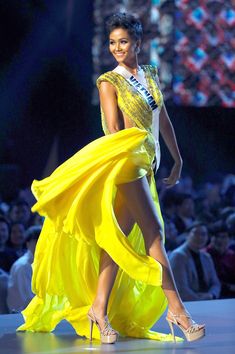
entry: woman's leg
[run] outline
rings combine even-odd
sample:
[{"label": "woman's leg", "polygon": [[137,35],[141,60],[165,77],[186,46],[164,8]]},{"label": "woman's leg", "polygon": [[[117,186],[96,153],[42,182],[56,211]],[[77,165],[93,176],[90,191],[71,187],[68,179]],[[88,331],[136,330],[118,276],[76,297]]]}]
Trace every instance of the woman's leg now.
[{"label": "woman's leg", "polygon": [[[163,230],[152,199],[148,182],[146,177],[145,177],[130,183],[119,185],[119,191],[126,203],[127,208],[131,211],[132,216],[139,226],[144,236],[146,249],[149,255],[156,259],[162,265],[163,271],[162,287],[167,298],[169,309],[174,313],[182,313],[185,309],[177,290],[172,272],[166,252],[163,243]],[[187,317],[181,317],[181,323],[186,328],[192,323]]]},{"label": "woman's leg", "polygon": [[[177,290],[172,273],[171,269],[162,240],[163,236],[163,230],[152,199],[147,178],[145,177],[135,181],[125,184],[119,185],[115,206],[115,213],[120,226],[126,235],[130,232],[134,222],[137,222],[144,236],[146,249],[149,255],[156,259],[163,266],[163,272],[162,287],[168,300],[169,309],[174,313],[180,313],[185,309]],[[103,251],[100,264],[100,275],[98,283],[97,292],[93,305],[94,311],[99,319],[103,319],[99,322],[102,329],[102,323],[104,320],[104,316],[107,312],[107,307],[109,296],[113,286],[117,272],[118,267],[106,252]],[[181,317],[182,325],[186,328],[192,323],[185,317]]]},{"label": "woman's leg", "polygon": [[[104,317],[107,313],[108,302],[111,291],[117,274],[118,268],[117,264],[113,261],[111,257],[103,250],[101,251],[100,268],[100,273],[98,281],[97,292],[93,304],[93,308],[95,315],[100,319],[99,324],[102,329],[105,323]],[[125,235],[129,234],[134,224],[134,221],[129,210],[128,209],[122,195],[117,191],[114,208],[115,215],[120,227]]]}]

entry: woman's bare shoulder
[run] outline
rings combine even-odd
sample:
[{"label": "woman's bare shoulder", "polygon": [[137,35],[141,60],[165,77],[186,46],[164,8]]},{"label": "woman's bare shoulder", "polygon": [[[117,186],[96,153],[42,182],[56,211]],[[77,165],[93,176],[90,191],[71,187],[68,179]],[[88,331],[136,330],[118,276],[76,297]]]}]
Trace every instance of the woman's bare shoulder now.
[{"label": "woman's bare shoulder", "polygon": [[116,84],[118,79],[117,74],[113,71],[109,71],[101,75],[97,78],[96,83],[96,84],[99,89],[102,83],[102,87],[103,86],[105,82],[106,87],[107,85],[107,83],[115,87],[115,83]]}]

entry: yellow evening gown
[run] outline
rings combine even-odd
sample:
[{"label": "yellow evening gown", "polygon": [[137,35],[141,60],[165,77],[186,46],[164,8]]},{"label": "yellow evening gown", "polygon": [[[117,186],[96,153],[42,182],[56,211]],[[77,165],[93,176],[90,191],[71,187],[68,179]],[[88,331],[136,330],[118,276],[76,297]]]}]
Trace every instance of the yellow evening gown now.
[{"label": "yellow evening gown", "polygon": [[[154,339],[163,341],[172,340],[171,336],[149,330],[164,312],[167,302],[161,287],[162,277],[162,266],[154,259],[146,255],[143,236],[136,223],[127,238],[123,233],[116,220],[113,208],[118,184],[130,182],[146,175],[150,176],[150,189],[160,220],[162,220],[153,172],[151,167],[155,153],[155,144],[152,133],[152,111],[141,95],[130,85],[126,79],[117,73],[110,71],[100,76],[97,82],[97,86],[102,81],[108,81],[116,87],[119,107],[134,123],[134,128],[122,130],[114,134],[109,134],[105,122],[102,110],[102,125],[106,135],[88,144],[55,170],[50,176],[41,181],[33,181],[32,190],[38,202],[31,209],[46,217],[36,249],[33,267],[32,288],[35,296],[23,312],[25,323],[17,329],[24,331],[52,331],[61,320],[66,319],[80,336],[89,336],[89,325],[87,314],[95,295],[99,272],[100,250],[104,249],[120,267],[110,298],[108,313],[111,324],[123,336]],[[155,81],[156,68],[142,65],[149,90],[160,108],[163,102],[162,95]],[[99,338],[99,330],[95,327],[93,337]]]}]

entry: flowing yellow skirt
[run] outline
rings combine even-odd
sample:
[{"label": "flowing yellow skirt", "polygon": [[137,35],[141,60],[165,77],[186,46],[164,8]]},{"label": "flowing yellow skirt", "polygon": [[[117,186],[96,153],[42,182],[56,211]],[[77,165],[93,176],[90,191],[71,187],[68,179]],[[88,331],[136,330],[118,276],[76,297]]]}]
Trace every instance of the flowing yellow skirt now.
[{"label": "flowing yellow skirt", "polygon": [[[79,335],[89,337],[89,325],[87,317],[87,313],[93,301],[96,292],[99,270],[100,250],[104,249],[120,267],[110,298],[108,314],[112,326],[124,336],[162,340],[172,340],[171,336],[150,331],[150,329],[164,312],[167,302],[161,287],[162,275],[161,265],[154,259],[146,255],[143,236],[136,223],[127,238],[118,225],[114,212],[114,203],[118,184],[132,181],[147,175],[151,175],[150,189],[160,220],[162,220],[156,188],[151,167],[151,159],[145,148],[146,141],[151,138],[147,131],[136,128],[132,128],[99,138],[86,146],[55,170],[52,175],[41,181],[34,181],[32,187],[33,192],[37,199],[37,203],[31,209],[46,217],[36,249],[33,267],[32,288],[35,296],[23,313],[25,322],[18,330],[51,332],[61,320],[66,319],[74,328]],[[93,336],[99,339],[99,332],[95,327]]]}]

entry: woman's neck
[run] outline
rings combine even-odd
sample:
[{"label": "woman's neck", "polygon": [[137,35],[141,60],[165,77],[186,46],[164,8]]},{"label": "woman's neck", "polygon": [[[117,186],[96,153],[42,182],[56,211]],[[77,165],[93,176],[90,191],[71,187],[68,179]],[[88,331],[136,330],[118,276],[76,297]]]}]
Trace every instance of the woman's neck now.
[{"label": "woman's neck", "polygon": [[136,61],[130,64],[128,63],[129,64],[122,63],[118,65],[123,67],[127,70],[134,75],[137,75],[139,70],[140,70],[140,68],[138,64],[138,63],[137,59]]}]

